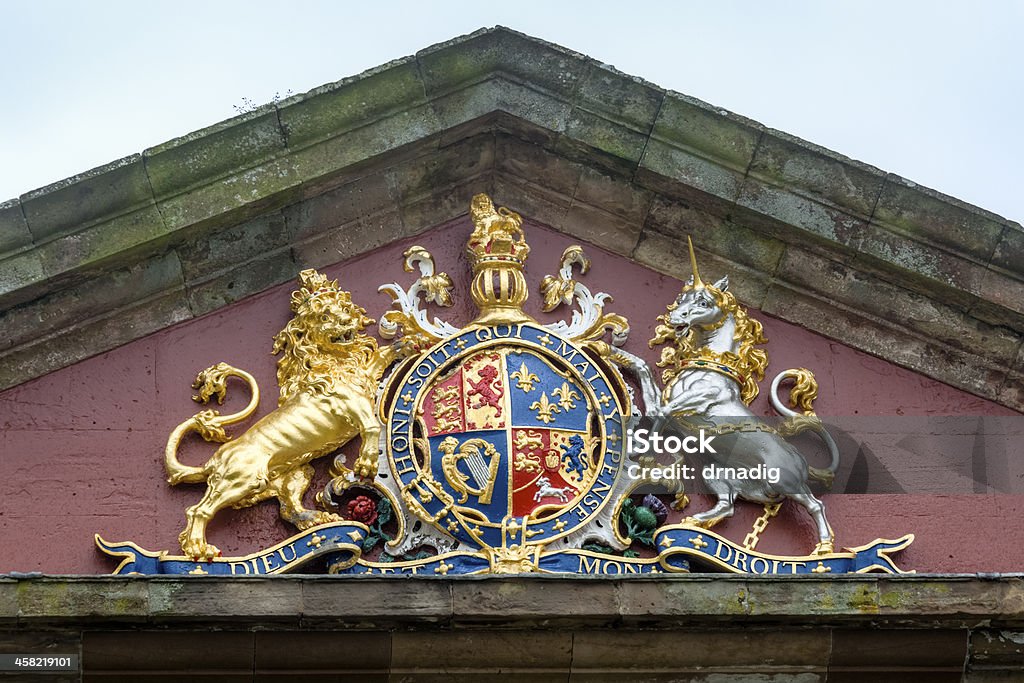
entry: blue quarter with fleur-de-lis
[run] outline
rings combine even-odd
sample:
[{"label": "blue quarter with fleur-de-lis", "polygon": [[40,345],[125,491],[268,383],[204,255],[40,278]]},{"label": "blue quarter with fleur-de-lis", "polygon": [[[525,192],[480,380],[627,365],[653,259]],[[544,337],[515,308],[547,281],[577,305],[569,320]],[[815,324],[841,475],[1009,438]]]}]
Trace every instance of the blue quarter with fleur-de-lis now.
[{"label": "blue quarter with fleur-de-lis", "polygon": [[[524,351],[509,353],[506,360],[511,381],[512,427],[540,427],[580,431],[587,431],[590,409],[585,390],[575,381],[560,374],[537,354]],[[522,382],[523,377],[533,381]]]}]

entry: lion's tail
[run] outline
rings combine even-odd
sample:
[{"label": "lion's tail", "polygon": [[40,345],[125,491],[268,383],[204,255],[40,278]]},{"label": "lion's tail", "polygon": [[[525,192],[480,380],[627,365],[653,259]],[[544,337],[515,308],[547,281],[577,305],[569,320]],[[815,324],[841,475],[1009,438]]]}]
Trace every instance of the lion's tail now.
[{"label": "lion's tail", "polygon": [[233,375],[242,379],[248,384],[251,392],[250,403],[240,411],[231,415],[221,416],[217,410],[204,410],[178,425],[171,433],[166,444],[164,462],[169,484],[174,485],[181,483],[199,483],[205,481],[207,477],[206,467],[197,467],[182,464],[177,457],[178,448],[182,439],[190,432],[195,431],[208,441],[223,443],[231,439],[223,427],[248,418],[256,409],[260,398],[258,384],[250,374],[224,363],[220,363],[199,373],[192,387],[198,390],[198,394],[193,396],[193,400],[205,404],[213,397],[217,396],[218,404],[222,404],[226,394],[228,378]]}]

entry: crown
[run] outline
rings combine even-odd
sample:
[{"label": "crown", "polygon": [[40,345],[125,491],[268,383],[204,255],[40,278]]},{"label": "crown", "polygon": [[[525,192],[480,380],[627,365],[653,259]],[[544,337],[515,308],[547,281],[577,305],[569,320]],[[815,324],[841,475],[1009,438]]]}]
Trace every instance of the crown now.
[{"label": "crown", "polygon": [[475,228],[469,239],[466,249],[470,261],[475,273],[489,263],[502,262],[522,268],[530,251],[522,230],[522,216],[504,207],[496,209],[492,201],[488,195],[481,193],[472,198],[470,212]]},{"label": "crown", "polygon": [[529,295],[523,270],[529,251],[522,228],[522,219],[520,215],[503,207],[496,210],[491,199],[485,194],[476,194],[471,201],[470,214],[475,227],[467,243],[466,252],[473,269],[473,278],[470,288],[470,294],[481,313],[475,323],[515,322],[532,319],[520,308]]},{"label": "crown", "polygon": [[331,293],[338,294],[338,280],[328,280],[326,276],[314,269],[307,269],[300,272],[299,277],[300,288],[292,293],[290,305],[292,313],[298,313],[308,306],[309,302],[318,297]]}]

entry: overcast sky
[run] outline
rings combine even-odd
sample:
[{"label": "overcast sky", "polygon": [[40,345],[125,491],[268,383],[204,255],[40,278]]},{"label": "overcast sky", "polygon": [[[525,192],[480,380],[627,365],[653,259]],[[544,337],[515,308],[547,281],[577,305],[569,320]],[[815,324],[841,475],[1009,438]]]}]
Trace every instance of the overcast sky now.
[{"label": "overcast sky", "polygon": [[482,27],[500,24],[568,47],[666,88],[686,93],[1016,220],[1024,220],[1023,134],[1024,60],[1020,46],[1024,25],[1024,2],[726,2],[526,2],[262,2],[0,2],[4,38],[0,39],[0,160],[0,201],[230,117],[246,97],[260,104],[289,90],[299,93]]}]

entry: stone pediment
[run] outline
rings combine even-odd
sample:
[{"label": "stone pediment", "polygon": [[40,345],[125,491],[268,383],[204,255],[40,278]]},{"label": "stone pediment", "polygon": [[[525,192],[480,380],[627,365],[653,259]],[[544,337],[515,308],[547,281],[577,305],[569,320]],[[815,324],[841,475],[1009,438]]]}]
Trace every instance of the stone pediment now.
[{"label": "stone pediment", "polygon": [[10,387],[290,280],[303,268],[337,263],[465,214],[470,196],[481,191],[553,228],[675,277],[686,277],[685,234],[693,234],[709,274],[735,273],[737,296],[748,305],[1019,411],[1023,406],[1024,234],[1020,225],[702,102],[618,72],[586,56],[501,28],[483,30],[183,137],[0,204],[0,387]]}]

